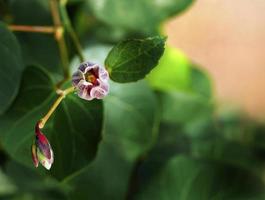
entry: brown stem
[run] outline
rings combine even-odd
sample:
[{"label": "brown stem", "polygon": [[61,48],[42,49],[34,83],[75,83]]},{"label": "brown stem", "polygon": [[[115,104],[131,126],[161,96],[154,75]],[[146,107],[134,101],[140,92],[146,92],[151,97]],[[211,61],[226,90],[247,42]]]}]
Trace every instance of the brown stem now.
[{"label": "brown stem", "polygon": [[20,25],[9,25],[8,28],[13,31],[30,32],[35,32],[49,34],[55,33],[55,28],[51,26],[36,26]]},{"label": "brown stem", "polygon": [[50,0],[50,4],[51,12],[54,24],[54,26],[56,30],[54,34],[54,36],[58,44],[60,54],[62,62],[62,64],[64,72],[64,79],[68,79],[70,77],[69,70],[69,60],[67,48],[66,43],[64,36],[64,28],[62,24],[59,12],[59,9],[58,0]]},{"label": "brown stem", "polygon": [[85,60],[84,56],[82,52],[82,47],[79,40],[77,35],[72,25],[71,21],[67,12],[66,6],[67,0],[60,0],[60,8],[62,19],[63,23],[64,21],[66,31],[70,34],[69,35],[71,38],[76,49],[78,57],[79,57],[80,62],[84,62]]}]

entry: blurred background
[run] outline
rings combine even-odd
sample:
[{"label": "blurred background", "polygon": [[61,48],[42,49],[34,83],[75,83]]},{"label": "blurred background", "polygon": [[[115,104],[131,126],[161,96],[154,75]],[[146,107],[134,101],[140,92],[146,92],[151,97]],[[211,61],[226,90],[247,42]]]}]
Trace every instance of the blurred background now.
[{"label": "blurred background", "polygon": [[264,120],[265,106],[265,47],[265,0],[221,0],[198,0],[193,3],[193,5],[182,14],[166,23],[166,30],[169,44],[181,49],[192,59],[199,64],[209,72],[214,81],[214,90],[219,102],[223,103],[227,106],[240,108],[245,110],[250,116]]},{"label": "blurred background", "polygon": [[[265,56],[265,0],[88,0],[60,0],[0,0],[0,96],[6,97],[0,99],[0,200],[59,200],[63,199],[124,200],[265,200],[265,103]],[[85,59],[103,65],[110,50],[122,40],[160,36],[168,36],[164,53],[156,67],[141,81],[122,84],[111,80],[110,93],[103,101],[83,101],[74,94],[67,96],[52,116],[43,130],[52,145],[55,157],[55,161],[50,171],[33,166],[30,154],[30,147],[34,138],[34,125],[46,112],[56,97],[55,86],[63,77],[63,69],[72,74],[80,64],[72,31],[77,34]],[[54,37],[54,33],[32,32],[35,26],[43,26],[55,29],[55,16],[58,16],[64,29],[65,50],[69,54],[64,57],[58,41]],[[30,26],[30,31],[18,29],[18,25]],[[67,57],[67,63],[62,60]]]}]

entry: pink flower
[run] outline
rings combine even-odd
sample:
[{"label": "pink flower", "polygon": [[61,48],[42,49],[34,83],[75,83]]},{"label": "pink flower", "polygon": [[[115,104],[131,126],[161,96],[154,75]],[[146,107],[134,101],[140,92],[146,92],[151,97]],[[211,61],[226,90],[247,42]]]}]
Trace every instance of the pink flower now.
[{"label": "pink flower", "polygon": [[105,68],[102,67],[97,64],[92,63],[88,62],[83,62],[85,63],[81,63],[77,71],[73,74],[72,79],[72,83],[74,87],[78,90],[78,96],[86,100],[91,100],[95,98],[97,99],[101,99],[105,97],[108,94],[109,90],[109,82],[108,84],[109,77],[108,73]]},{"label": "pink flower", "polygon": [[45,135],[42,133],[39,127],[39,123],[37,123],[35,129],[35,140],[32,146],[32,159],[35,167],[38,167],[39,162],[47,169],[49,170],[54,160],[53,151],[49,142]]}]

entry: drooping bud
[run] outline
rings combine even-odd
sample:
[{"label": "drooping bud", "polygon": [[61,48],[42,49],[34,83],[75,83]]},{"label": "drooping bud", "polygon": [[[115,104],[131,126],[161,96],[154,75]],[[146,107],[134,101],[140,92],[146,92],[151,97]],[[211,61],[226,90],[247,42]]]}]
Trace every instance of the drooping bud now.
[{"label": "drooping bud", "polygon": [[107,70],[97,64],[92,63],[88,62],[83,62],[85,63],[81,63],[77,71],[73,74],[72,79],[72,83],[74,87],[78,90],[78,96],[86,100],[91,100],[95,98],[97,99],[101,99],[105,97],[108,94],[109,90],[109,76]]},{"label": "drooping bud", "polygon": [[37,123],[35,129],[35,138],[34,142],[32,146],[32,156],[33,162],[35,167],[39,167],[38,166],[39,161],[45,168],[49,170],[54,160],[53,151],[49,142],[45,135],[42,133],[39,127],[39,123]]}]

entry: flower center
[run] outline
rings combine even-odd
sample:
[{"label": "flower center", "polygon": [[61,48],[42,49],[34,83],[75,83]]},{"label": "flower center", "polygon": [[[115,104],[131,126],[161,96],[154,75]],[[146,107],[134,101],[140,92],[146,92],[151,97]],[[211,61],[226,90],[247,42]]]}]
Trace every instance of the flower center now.
[{"label": "flower center", "polygon": [[92,83],[94,86],[97,82],[97,78],[93,72],[89,71],[85,74],[85,80],[88,82]]}]

